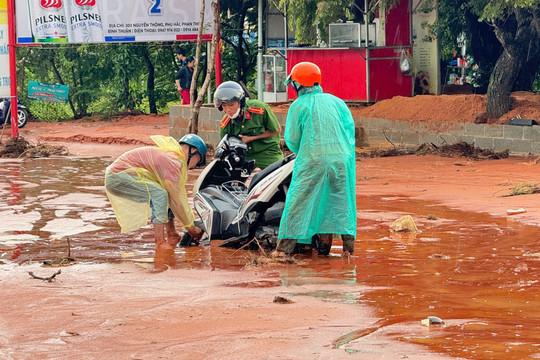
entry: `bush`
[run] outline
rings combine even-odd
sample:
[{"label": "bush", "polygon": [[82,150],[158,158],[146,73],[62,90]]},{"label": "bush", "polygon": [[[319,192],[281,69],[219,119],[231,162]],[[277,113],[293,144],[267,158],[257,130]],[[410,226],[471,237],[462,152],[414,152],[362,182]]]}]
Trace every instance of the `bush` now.
[{"label": "bush", "polygon": [[37,101],[31,101],[29,104],[29,111],[34,119],[38,121],[47,122],[57,122],[62,120],[71,119],[73,118],[73,114],[68,104],[58,103],[53,103]]}]

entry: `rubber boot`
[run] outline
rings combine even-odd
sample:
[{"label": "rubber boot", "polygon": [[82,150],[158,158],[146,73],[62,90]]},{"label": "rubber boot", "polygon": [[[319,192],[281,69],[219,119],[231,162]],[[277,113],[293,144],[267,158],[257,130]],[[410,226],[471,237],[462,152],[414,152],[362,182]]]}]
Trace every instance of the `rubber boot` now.
[{"label": "rubber boot", "polygon": [[318,250],[318,254],[327,256],[330,252],[332,244],[333,234],[319,234],[320,241],[320,245]]},{"label": "rubber boot", "polygon": [[287,255],[291,255],[294,251],[297,243],[297,239],[278,239],[277,243],[276,250],[277,253],[282,252],[286,254]]},{"label": "rubber boot", "polygon": [[341,255],[346,256],[351,255],[354,253],[354,249],[355,237],[352,235],[341,235],[341,236],[343,243],[343,254]]}]

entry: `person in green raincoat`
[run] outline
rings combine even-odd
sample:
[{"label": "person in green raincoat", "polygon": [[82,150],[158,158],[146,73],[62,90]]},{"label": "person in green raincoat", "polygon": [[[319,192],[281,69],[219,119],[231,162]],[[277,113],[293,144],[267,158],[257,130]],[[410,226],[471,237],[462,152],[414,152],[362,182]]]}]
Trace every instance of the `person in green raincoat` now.
[{"label": "person in green raincoat", "polygon": [[[198,135],[188,134],[178,141],[171,137],[159,135],[149,137],[157,146],[145,146],[130,150],[121,155],[107,167],[105,175],[105,189],[119,224],[123,233],[133,231],[147,225],[149,217],[154,225],[156,251],[166,249],[173,249],[180,242],[180,237],[175,228],[174,221],[175,217],[192,237],[197,240],[204,234],[201,229],[194,225],[194,216],[189,204],[185,184],[187,177],[187,170],[205,164],[207,148],[204,142]],[[165,240],[165,228],[168,236]]]},{"label": "person in green raincoat", "polygon": [[343,241],[343,256],[348,256],[353,253],[356,233],[355,158],[355,134],[354,123],[350,110],[342,100],[330,94],[323,93],[321,86],[321,72],[317,65],[309,62],[295,64],[285,83],[291,84],[298,94],[298,99],[291,104],[287,116],[284,136],[287,146],[297,155],[294,167],[291,184],[286,198],[284,211],[280,224],[277,247],[274,255],[290,255],[294,250],[297,243],[311,244],[313,235],[319,235],[322,244],[318,253],[326,255],[330,252],[333,234],[340,234]]},{"label": "person in green raincoat", "polygon": [[263,169],[277,161],[283,159],[283,154],[280,147],[280,137],[281,127],[275,115],[267,104],[261,101],[253,99],[246,99],[243,88],[237,83],[232,81],[228,81],[219,85],[214,94],[214,104],[220,111],[224,111],[225,115],[220,125],[220,136],[223,137],[227,134],[239,137],[242,141],[248,145],[247,160],[255,160],[255,166]]}]

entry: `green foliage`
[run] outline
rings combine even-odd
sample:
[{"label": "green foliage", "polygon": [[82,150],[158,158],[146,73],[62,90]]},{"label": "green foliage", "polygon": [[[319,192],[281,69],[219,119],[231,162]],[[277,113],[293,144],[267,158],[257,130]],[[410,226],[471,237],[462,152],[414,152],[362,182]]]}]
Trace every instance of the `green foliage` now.
[{"label": "green foliage", "polygon": [[469,3],[475,14],[479,15],[479,21],[492,21],[504,18],[507,14],[511,13],[514,8],[525,8],[538,9],[540,2],[537,0],[486,0],[474,1],[470,0]]},{"label": "green foliage", "polygon": [[540,71],[537,71],[534,82],[533,83],[532,87],[532,91],[536,93],[540,93]]},{"label": "green foliage", "polygon": [[316,44],[319,41],[323,41],[328,42],[328,30],[329,24],[340,21],[344,22],[353,18],[353,16],[349,10],[354,4],[355,0],[328,0],[324,1],[316,0],[280,0],[279,6],[282,11],[287,14],[289,21],[289,26],[296,31],[296,39],[298,43]]},{"label": "green foliage", "polygon": [[256,75],[257,45],[258,41],[257,34],[257,29],[258,1],[254,0],[236,1],[238,0],[221,0],[220,3],[222,50],[222,74],[224,81],[231,80],[236,81],[240,81],[246,84],[250,83]]},{"label": "green foliage", "polygon": [[30,113],[35,120],[45,122],[56,122],[69,119],[73,117],[73,114],[68,104],[58,103],[53,103],[37,101],[30,101],[28,104],[28,108]]},{"label": "green foliage", "polygon": [[[145,50],[154,69],[155,74],[153,95],[159,112],[168,112],[168,104],[172,101],[178,102],[178,96],[174,83],[174,76],[177,69],[174,49],[178,44],[168,43],[131,43],[127,44],[50,44],[33,47],[19,47],[17,53],[19,91],[21,102],[27,106],[34,117],[44,121],[55,121],[70,118],[78,118],[92,114],[112,115],[124,111],[149,111],[148,64],[142,56]],[[70,85],[69,104],[52,104],[30,101],[27,97],[28,84],[30,80],[53,84],[58,83]]]}]

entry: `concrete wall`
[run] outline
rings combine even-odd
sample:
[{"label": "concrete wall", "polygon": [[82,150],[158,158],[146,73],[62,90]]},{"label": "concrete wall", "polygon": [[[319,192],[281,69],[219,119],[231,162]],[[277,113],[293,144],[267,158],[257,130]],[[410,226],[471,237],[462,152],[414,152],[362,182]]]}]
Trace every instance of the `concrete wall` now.
[{"label": "concrete wall", "polygon": [[[384,144],[389,145],[388,140],[397,145],[419,145],[425,143],[432,143],[436,145],[452,144],[463,141],[484,149],[499,151],[509,150],[512,155],[525,155],[529,154],[540,155],[540,126],[522,126],[477,124],[466,122],[440,123],[413,121],[401,121],[371,118],[355,118],[356,130],[356,146],[378,146]],[[199,134],[206,142],[215,146],[219,141],[219,127],[223,114],[213,107],[203,107],[200,112],[199,123]],[[190,116],[190,106],[175,105],[170,107],[170,135],[178,139],[185,134]],[[286,113],[275,113],[284,128]]]}]

